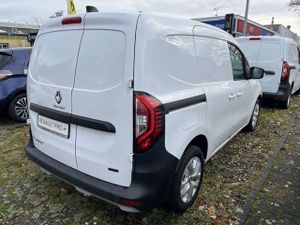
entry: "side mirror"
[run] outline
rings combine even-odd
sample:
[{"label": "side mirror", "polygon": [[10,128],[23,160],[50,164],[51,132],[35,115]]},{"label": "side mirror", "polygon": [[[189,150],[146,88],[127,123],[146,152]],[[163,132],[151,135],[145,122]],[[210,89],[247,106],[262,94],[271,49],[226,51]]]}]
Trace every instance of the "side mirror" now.
[{"label": "side mirror", "polygon": [[275,72],[273,71],[268,71],[266,70],[264,71],[265,75],[275,75]]},{"label": "side mirror", "polygon": [[0,80],[2,80],[8,77],[13,75],[13,73],[11,71],[7,70],[0,70]]},{"label": "side mirror", "polygon": [[292,65],[289,66],[290,70],[292,70],[296,69],[296,66],[292,64]]},{"label": "side mirror", "polygon": [[265,73],[264,69],[257,67],[254,67],[250,68],[250,75],[251,79],[262,79],[264,77],[264,73]]}]

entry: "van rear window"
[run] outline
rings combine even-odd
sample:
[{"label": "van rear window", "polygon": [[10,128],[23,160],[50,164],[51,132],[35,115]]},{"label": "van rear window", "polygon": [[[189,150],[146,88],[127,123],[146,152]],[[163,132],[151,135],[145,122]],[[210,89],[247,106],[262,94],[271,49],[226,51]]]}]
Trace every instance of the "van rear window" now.
[{"label": "van rear window", "polygon": [[78,61],[77,67],[75,87],[80,89],[100,91],[101,90],[106,90],[112,88],[121,83],[124,77],[124,73],[126,58],[126,37],[124,33],[120,31],[104,30],[85,30],[82,40]]},{"label": "van rear window", "polygon": [[47,83],[67,87],[72,87],[75,75],[76,63],[78,52],[82,31],[80,30],[71,30],[69,31],[54,32],[43,34],[37,38],[32,55],[30,66],[30,72],[33,78],[39,82]]},{"label": "van rear window", "polygon": [[0,54],[0,68],[1,68],[9,63],[12,57],[12,56],[7,54],[1,53]]}]

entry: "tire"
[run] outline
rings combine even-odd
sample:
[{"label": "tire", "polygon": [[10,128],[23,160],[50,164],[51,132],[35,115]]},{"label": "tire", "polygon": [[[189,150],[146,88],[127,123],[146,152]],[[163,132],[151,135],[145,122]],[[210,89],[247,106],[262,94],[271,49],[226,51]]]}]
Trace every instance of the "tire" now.
[{"label": "tire", "polygon": [[[202,152],[200,148],[196,146],[192,145],[187,148],[187,149],[182,158],[176,172],[173,180],[169,198],[167,204],[168,209],[177,213],[181,213],[185,212],[188,208],[192,206],[196,199],[201,185],[203,176],[204,168],[204,160]],[[181,195],[181,191],[182,192],[187,188],[186,194]],[[194,179],[191,176],[193,173]],[[186,184],[182,184],[183,181]],[[195,166],[195,168],[192,167]]]},{"label": "tire", "polygon": [[285,101],[284,101],[280,103],[280,107],[283,109],[288,109],[290,105],[291,101],[291,93],[290,93]]},{"label": "tire", "polygon": [[248,132],[252,132],[256,129],[258,122],[259,116],[261,105],[261,103],[259,99],[256,102],[254,107],[252,113],[249,123],[247,125],[244,130]]},{"label": "tire", "polygon": [[9,105],[8,112],[9,117],[16,122],[20,122],[24,123],[27,121],[28,117],[27,99],[25,93],[21,93],[13,98]]}]

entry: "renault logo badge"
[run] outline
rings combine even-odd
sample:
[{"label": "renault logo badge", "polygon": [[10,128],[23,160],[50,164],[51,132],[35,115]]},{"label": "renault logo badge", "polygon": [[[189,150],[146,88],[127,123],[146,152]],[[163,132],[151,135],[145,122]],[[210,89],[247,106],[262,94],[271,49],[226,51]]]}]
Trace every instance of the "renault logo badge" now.
[{"label": "renault logo badge", "polygon": [[59,91],[57,91],[55,97],[55,101],[56,99],[57,104],[60,104],[62,100],[61,92]]}]

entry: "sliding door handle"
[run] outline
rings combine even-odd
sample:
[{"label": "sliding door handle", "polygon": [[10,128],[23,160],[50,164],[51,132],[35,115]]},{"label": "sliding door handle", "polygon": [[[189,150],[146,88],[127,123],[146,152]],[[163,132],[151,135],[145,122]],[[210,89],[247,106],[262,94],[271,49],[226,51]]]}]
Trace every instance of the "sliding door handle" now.
[{"label": "sliding door handle", "polygon": [[236,95],[234,94],[230,94],[228,98],[230,99],[228,100],[232,100],[236,98]]}]

